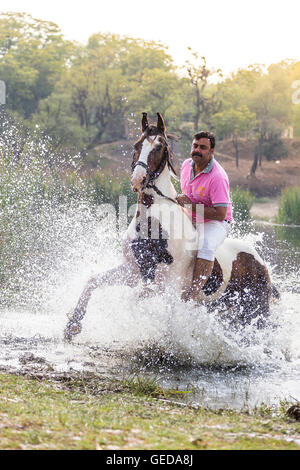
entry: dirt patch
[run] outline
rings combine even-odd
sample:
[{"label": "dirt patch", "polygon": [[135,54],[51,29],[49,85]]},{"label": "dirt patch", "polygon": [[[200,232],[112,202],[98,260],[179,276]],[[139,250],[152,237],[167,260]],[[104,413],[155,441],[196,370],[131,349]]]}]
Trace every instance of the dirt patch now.
[{"label": "dirt patch", "polygon": [[278,198],[265,202],[255,202],[251,208],[250,212],[251,216],[255,219],[258,219],[270,221],[275,221],[275,218],[278,212],[278,208],[279,204]]},{"label": "dirt patch", "polygon": [[253,160],[254,150],[257,141],[241,140],[239,154],[239,166],[237,169],[234,156],[235,154],[233,146],[230,140],[223,141],[218,143],[216,149],[216,157],[228,174],[230,181],[231,187],[239,186],[252,192],[259,197],[271,197],[278,196],[283,188],[291,186],[299,186],[300,182],[300,142],[292,139],[286,139],[285,143],[288,149],[288,157],[277,161],[268,161],[263,157],[262,165],[258,167],[254,177],[248,178]]}]

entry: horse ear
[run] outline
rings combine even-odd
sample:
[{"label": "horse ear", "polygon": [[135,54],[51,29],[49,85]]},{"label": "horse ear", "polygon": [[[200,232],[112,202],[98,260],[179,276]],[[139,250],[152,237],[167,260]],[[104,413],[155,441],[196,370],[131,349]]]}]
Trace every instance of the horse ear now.
[{"label": "horse ear", "polygon": [[161,114],[162,113],[157,112],[158,119],[157,120],[157,127],[159,131],[163,134],[165,134],[166,130],[166,128],[164,120]]},{"label": "horse ear", "polygon": [[149,125],[148,124],[147,113],[143,112],[142,115],[142,119],[141,123],[142,131],[143,132],[147,129]]}]

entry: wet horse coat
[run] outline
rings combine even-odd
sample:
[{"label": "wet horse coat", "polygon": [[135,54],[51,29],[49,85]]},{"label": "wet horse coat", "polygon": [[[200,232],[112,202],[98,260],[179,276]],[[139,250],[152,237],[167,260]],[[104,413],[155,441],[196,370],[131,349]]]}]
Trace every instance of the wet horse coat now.
[{"label": "wet horse coat", "polygon": [[[81,321],[85,314],[89,299],[95,288],[107,285],[128,285],[133,287],[141,283],[144,291],[146,286],[155,291],[171,290],[176,295],[180,294],[191,285],[195,258],[197,250],[196,243],[197,233],[186,211],[176,201],[176,192],[171,179],[175,173],[172,163],[172,154],[162,116],[158,113],[157,126],[149,126],[146,113],[143,113],[142,126],[142,135],[135,145],[132,167],[132,189],[138,192],[138,201],[137,210],[123,238],[123,250],[124,262],[118,267],[91,279],[83,291],[65,330],[65,338],[70,339],[81,331]],[[260,322],[269,314],[269,301],[272,294],[277,295],[277,290],[272,287],[267,269],[262,259],[255,250],[240,240],[227,238],[216,252],[213,270],[198,299],[203,300],[211,307],[222,306],[223,309],[235,309],[236,318],[242,323],[247,323],[257,316]],[[178,228],[185,230],[178,233]]]}]

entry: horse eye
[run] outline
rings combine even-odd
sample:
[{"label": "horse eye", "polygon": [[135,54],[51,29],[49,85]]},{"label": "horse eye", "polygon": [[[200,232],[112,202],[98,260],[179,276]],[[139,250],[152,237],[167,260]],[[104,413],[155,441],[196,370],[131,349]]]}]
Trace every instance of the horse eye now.
[{"label": "horse eye", "polygon": [[156,148],[157,152],[158,151],[162,149],[162,145],[160,143]]}]

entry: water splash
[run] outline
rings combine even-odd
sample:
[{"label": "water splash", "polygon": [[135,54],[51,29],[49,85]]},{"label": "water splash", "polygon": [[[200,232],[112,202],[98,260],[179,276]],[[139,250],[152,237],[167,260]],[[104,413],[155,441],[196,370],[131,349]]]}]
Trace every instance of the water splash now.
[{"label": "water splash", "polygon": [[[290,394],[300,399],[300,308],[299,265],[295,263],[288,245],[279,243],[274,232],[259,231],[253,226],[240,234],[237,227],[232,234],[243,238],[263,255],[272,271],[275,283],[280,286],[281,300],[271,307],[270,326],[260,331],[253,325],[233,329],[217,310],[209,314],[204,306],[183,303],[168,292],[143,300],[136,300],[140,287],[107,287],[96,290],[91,298],[83,324],[83,332],[70,344],[63,343],[63,333],[67,320],[67,313],[73,309],[85,284],[91,276],[116,266],[121,260],[121,245],[119,236],[111,222],[100,214],[96,207],[79,198],[58,204],[50,200],[45,204],[33,204],[30,191],[23,226],[15,228],[15,245],[21,254],[26,253],[19,264],[15,263],[8,282],[0,291],[0,339],[1,347],[0,366],[20,369],[45,365],[57,371],[91,370],[102,373],[111,369],[120,374],[128,367],[134,367],[146,374],[156,372],[162,384],[183,389],[192,385],[197,390],[194,401],[219,406],[240,406],[245,400],[253,406],[260,401],[275,401]],[[24,208],[24,200],[20,200],[19,208]],[[9,244],[5,258],[9,260]],[[21,180],[26,186],[26,177]],[[6,220],[10,221],[9,210]]]}]

